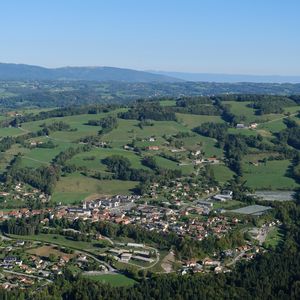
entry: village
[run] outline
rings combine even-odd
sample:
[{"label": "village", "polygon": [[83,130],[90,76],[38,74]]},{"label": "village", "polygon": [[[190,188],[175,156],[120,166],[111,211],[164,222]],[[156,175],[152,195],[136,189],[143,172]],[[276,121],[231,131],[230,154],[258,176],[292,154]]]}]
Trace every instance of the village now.
[{"label": "village", "polygon": [[[173,188],[172,198],[155,203],[155,197],[145,197],[138,195],[119,195],[100,197],[85,201],[79,205],[64,205],[58,204],[54,207],[46,207],[39,209],[33,209],[25,208],[0,211],[0,222],[14,218],[28,218],[33,216],[46,215],[45,219],[41,220],[42,231],[44,235],[48,234],[54,238],[53,242],[17,240],[11,236],[3,236],[1,244],[2,252],[0,259],[1,278],[0,282],[3,288],[12,289],[17,285],[21,287],[45,284],[61,274],[65,268],[70,268],[78,273],[93,272],[105,273],[110,272],[118,272],[118,267],[127,265],[140,269],[152,269],[159,264],[164,265],[164,260],[159,250],[151,245],[127,241],[113,240],[101,235],[89,236],[89,240],[102,243],[100,248],[94,244],[90,249],[83,248],[78,249],[59,244],[52,232],[49,221],[55,219],[64,219],[72,221],[80,219],[84,221],[97,222],[103,221],[122,225],[137,225],[149,231],[160,233],[173,233],[180,237],[188,237],[200,241],[213,237],[219,239],[233,232],[247,231],[252,236],[244,244],[238,247],[214,253],[200,261],[195,259],[180,261],[179,265],[174,265],[176,261],[174,253],[171,249],[167,256],[171,256],[173,260],[168,267],[162,269],[166,272],[178,272],[183,275],[198,272],[212,272],[217,273],[230,272],[232,267],[239,261],[253,259],[256,254],[267,251],[263,245],[265,239],[272,228],[278,228],[281,224],[276,220],[268,223],[264,222],[260,227],[254,228],[244,216],[248,216],[248,211],[264,213],[270,209],[264,206],[254,205],[241,208],[242,212],[231,214],[220,208],[221,203],[227,204],[234,200],[232,191],[221,189],[217,187],[208,189],[205,193],[207,197],[195,199],[188,194],[191,190],[187,184],[176,180],[172,182]],[[24,186],[17,184],[13,192],[20,196],[29,197],[24,191]],[[38,196],[38,189],[28,194],[44,201],[49,201],[46,195]],[[67,238],[70,232],[74,234],[85,235],[81,232],[71,229],[64,229],[64,234]],[[153,191],[157,191],[159,184],[153,184]]]}]

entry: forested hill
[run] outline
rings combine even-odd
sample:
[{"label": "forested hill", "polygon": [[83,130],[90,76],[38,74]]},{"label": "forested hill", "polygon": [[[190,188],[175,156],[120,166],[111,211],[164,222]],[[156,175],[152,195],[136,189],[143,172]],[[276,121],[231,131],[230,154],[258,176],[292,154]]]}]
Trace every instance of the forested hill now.
[{"label": "forested hill", "polygon": [[169,97],[176,98],[184,96],[202,96],[225,95],[239,94],[274,95],[300,95],[300,84],[277,84],[255,83],[223,83],[201,82],[150,82],[100,81],[56,80],[0,80],[0,100],[2,109],[19,109],[23,107],[60,107],[74,105],[80,105],[94,103],[127,103],[133,100],[140,99]]},{"label": "forested hill", "polygon": [[109,67],[71,67],[53,68],[53,69],[37,66],[21,64],[14,64],[0,63],[0,80],[77,80],[100,81],[112,81],[135,82],[179,82],[183,80],[160,74],[154,74],[147,72],[133,70],[129,69]]}]

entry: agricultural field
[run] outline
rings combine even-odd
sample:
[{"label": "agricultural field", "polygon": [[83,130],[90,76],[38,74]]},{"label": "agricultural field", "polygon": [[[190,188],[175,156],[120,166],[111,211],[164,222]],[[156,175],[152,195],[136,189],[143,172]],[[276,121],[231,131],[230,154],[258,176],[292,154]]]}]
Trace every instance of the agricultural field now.
[{"label": "agricultural field", "polygon": [[[128,159],[133,170],[142,169],[150,172],[154,171],[141,163],[146,156],[153,156],[158,167],[173,170],[182,170],[182,177],[195,176],[203,166],[201,160],[217,158],[220,162],[212,165],[214,176],[219,185],[223,186],[237,174],[228,167],[227,158],[222,144],[215,138],[193,132],[194,128],[208,122],[219,125],[225,123],[224,116],[204,115],[195,115],[187,113],[174,113],[173,122],[168,119],[159,121],[150,119],[143,123],[140,118],[125,118],[117,117],[119,112],[127,112],[131,109],[125,106],[105,113],[93,114],[85,113],[62,117],[51,117],[36,121],[30,121],[21,123],[20,127],[6,127],[0,128],[0,137],[10,136],[12,137],[36,132],[42,129],[41,124],[49,126],[55,122],[62,122],[71,128],[50,131],[48,135],[31,138],[21,143],[14,144],[8,149],[0,153],[0,169],[2,173],[6,171],[11,161],[17,154],[21,154],[21,168],[34,168],[52,166],[54,157],[70,148],[82,147],[80,139],[93,136],[97,138],[106,145],[92,144],[91,149],[80,152],[67,159],[65,166],[75,170],[69,172],[62,172],[50,198],[56,203],[70,204],[78,203],[91,196],[98,195],[130,194],[136,192],[135,188],[139,185],[139,181],[128,181],[113,179],[100,180],[92,177],[107,176],[114,176],[102,160],[114,155]],[[280,154],[273,151],[262,152],[255,148],[249,148],[248,154],[244,154],[241,162],[244,178],[248,187],[258,190],[292,190],[300,186],[290,175],[291,161],[287,159],[278,161],[268,161],[264,164],[258,161]],[[258,129],[237,129],[234,124],[229,124],[226,133],[244,137],[252,137],[262,136],[264,143],[273,146],[274,133],[286,128],[284,121],[289,113],[292,119],[300,124],[300,120],[296,115],[300,106],[292,106],[284,107],[284,114],[275,114],[257,115],[255,109],[249,107],[250,102],[223,101],[221,105],[229,105],[231,113],[244,119],[243,123],[259,122]],[[99,120],[109,116],[116,117],[117,126],[101,134],[99,139],[100,125],[96,126],[86,125],[89,120]],[[176,100],[162,100],[158,106],[169,111],[176,104]],[[50,109],[24,109],[20,112],[26,116],[33,114],[37,116],[42,111],[46,112]],[[39,142],[46,143],[50,141],[54,143],[54,148],[31,147],[30,142]],[[8,116],[2,115],[0,119],[4,120]],[[193,152],[197,152],[199,156],[194,156]]]},{"label": "agricultural field", "polygon": [[212,167],[214,174],[216,180],[221,183],[224,183],[233,178],[234,172],[229,169],[228,167],[223,164],[218,164],[220,165],[213,165]]},{"label": "agricultural field", "polygon": [[7,127],[5,128],[0,128],[0,138],[10,136],[17,136],[23,134],[24,132],[18,128],[11,127]]},{"label": "agricultural field", "polygon": [[41,246],[40,246],[27,250],[27,253],[43,257],[49,257],[50,255],[54,255],[58,257],[63,256],[70,258],[74,257],[74,254],[68,254],[61,251],[55,246],[51,246],[43,245]]},{"label": "agricultural field", "polygon": [[131,194],[133,189],[136,187],[137,183],[132,181],[108,180],[99,180],[92,178],[87,177],[82,175],[78,173],[74,173],[68,176],[63,177],[59,180],[57,185],[53,194],[52,200],[56,202],[61,202],[65,204],[77,203],[83,201],[86,197],[94,194],[101,195],[129,194]]},{"label": "agricultural field", "polygon": [[291,162],[287,160],[282,160],[276,161],[268,161],[265,163],[260,163],[256,166],[248,163],[244,163],[243,167],[244,171],[244,178],[247,182],[247,185],[258,190],[272,190],[276,189],[281,190],[292,190],[298,186],[294,179],[288,176],[288,172]]},{"label": "agricultural field", "polygon": [[176,116],[177,116],[178,122],[187,127],[190,129],[192,129],[202,124],[202,123],[209,122],[223,123],[224,122],[221,118],[220,116],[213,116],[201,115],[185,114],[181,113],[177,113]]},{"label": "agricultural field", "polygon": [[128,158],[133,168],[142,168],[149,169],[141,164],[141,157],[135,153],[131,151],[115,148],[112,149],[108,148],[95,148],[91,151],[82,153],[75,156],[69,161],[70,164],[74,164],[77,166],[84,166],[90,169],[104,172],[106,169],[106,167],[101,161],[107,157],[114,155],[122,156]]}]

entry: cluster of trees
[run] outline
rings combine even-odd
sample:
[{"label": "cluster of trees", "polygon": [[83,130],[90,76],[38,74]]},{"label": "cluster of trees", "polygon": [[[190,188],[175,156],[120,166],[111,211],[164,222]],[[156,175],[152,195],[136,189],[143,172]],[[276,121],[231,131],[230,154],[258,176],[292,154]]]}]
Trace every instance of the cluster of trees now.
[{"label": "cluster of trees", "polygon": [[117,128],[118,124],[117,118],[113,116],[109,116],[98,120],[89,120],[87,123],[87,125],[94,126],[101,126],[102,128],[99,132],[99,134],[104,134],[109,132],[116,128]]},{"label": "cluster of trees", "polygon": [[[4,299],[31,299],[34,292],[34,299],[60,299],[64,300],[71,299],[119,299],[174,299],[174,294],[177,299],[199,299],[199,296],[208,299],[300,299],[300,293],[300,207],[297,203],[286,202],[284,203],[273,203],[275,216],[283,223],[282,229],[285,234],[285,241],[275,249],[263,254],[257,255],[255,259],[250,262],[241,262],[232,272],[224,274],[191,274],[183,276],[176,274],[148,274],[148,279],[139,279],[140,282],[132,287],[115,287],[83,278],[74,276],[66,269],[63,275],[57,278],[54,283],[35,291],[31,289],[7,291],[0,290],[0,296]],[[183,251],[188,255],[181,257],[186,258],[191,257],[187,253],[200,250],[204,253],[213,253],[218,242],[214,240],[209,241],[205,244],[201,242],[184,239],[172,234],[160,234],[146,230],[137,226],[112,224],[108,222],[85,222],[81,220],[52,219],[48,225],[55,228],[61,228],[65,227],[90,233],[95,231],[109,237],[129,237],[141,242],[156,243],[160,249],[168,249],[173,246],[177,252]],[[37,224],[38,216],[24,220],[8,220],[4,222],[3,227],[5,232],[11,231],[16,232],[13,228],[17,228],[17,232],[29,224],[33,227]],[[239,244],[241,238],[237,233],[228,238],[232,244],[220,243],[218,249],[225,247],[233,247]]]},{"label": "cluster of trees", "polygon": [[300,150],[300,126],[293,120],[287,119],[286,118],[285,123],[287,126],[288,127],[284,130],[283,130],[277,134],[277,143],[283,144],[288,144],[293,147],[299,150]]},{"label": "cluster of trees", "polygon": [[53,165],[45,166],[41,166],[35,169],[27,167],[21,167],[21,155],[16,155],[11,162],[9,167],[4,175],[4,179],[7,183],[14,182],[23,182],[31,185],[32,186],[41,190],[47,194],[51,194],[53,191],[60,176],[60,167]]},{"label": "cluster of trees", "polygon": [[103,160],[103,163],[107,165],[108,170],[114,174],[114,179],[127,180],[139,181],[143,182],[147,181],[151,175],[152,175],[150,171],[141,169],[133,169],[131,165],[131,163],[128,158],[118,155],[114,155],[109,157],[108,157]]},{"label": "cluster of trees", "polygon": [[91,150],[91,146],[89,145],[83,145],[75,148],[71,147],[65,150],[66,151],[61,151],[57,156],[53,158],[53,164],[58,164],[56,165],[64,166],[69,159],[70,159],[77,154],[84,152],[87,152]]},{"label": "cluster of trees", "polygon": [[201,96],[203,97],[199,97],[193,96],[195,97],[189,97],[179,98],[176,102],[176,111],[182,113],[187,113],[201,115],[220,115],[221,111],[219,107],[215,105],[213,99],[209,97]]},{"label": "cluster of trees", "polygon": [[224,152],[227,160],[226,161],[227,165],[231,168],[229,169],[233,170],[237,175],[241,176],[242,174],[242,156],[247,153],[247,144],[246,144],[244,136],[241,135],[227,134],[224,143]]},{"label": "cluster of trees", "polygon": [[69,131],[70,129],[70,125],[62,121],[56,121],[49,124],[44,123],[40,125],[40,126],[45,134],[45,135],[49,135],[51,132],[60,131]]},{"label": "cluster of trees", "polygon": [[58,146],[51,140],[46,141],[48,142],[39,143],[35,146],[38,148],[43,148],[52,149]]},{"label": "cluster of trees", "polygon": [[[276,217],[283,222],[282,229],[285,233],[285,241],[276,249],[256,256],[255,260],[238,264],[232,272],[224,274],[191,274],[182,276],[177,274],[149,274],[148,279],[140,279],[138,283],[131,287],[115,287],[72,275],[68,270],[52,284],[46,286],[34,292],[34,299],[59,299],[63,300],[74,299],[134,299],[138,300],[143,299],[163,299],[170,300],[175,298],[186,300],[202,298],[206,299],[300,299],[300,226],[299,222],[300,216],[300,206],[295,203],[275,203]],[[108,236],[120,235],[149,238],[152,232],[147,231],[141,235],[134,232],[135,228],[130,229],[126,226],[99,222],[86,225],[89,231],[94,225],[97,231]],[[0,296],[4,299],[27,299],[34,291],[26,288],[26,290],[15,290],[11,292],[0,290]],[[159,243],[166,244],[170,238],[158,235]],[[57,226],[66,224],[70,221],[51,220]],[[74,228],[83,228],[82,221],[74,221]],[[173,244],[179,238],[174,236]]]},{"label": "cluster of trees", "polygon": [[284,111],[284,107],[293,106],[297,105],[293,100],[287,97],[275,96],[266,95],[262,95],[258,97],[257,97],[250,106],[256,109],[256,113],[259,115],[274,113],[283,113]]},{"label": "cluster of trees", "polygon": [[38,114],[30,113],[22,115],[19,115],[9,120],[4,120],[0,122],[0,127],[6,127],[10,125],[16,127],[23,123],[28,122],[44,120],[51,118],[60,118],[68,116],[78,115],[85,114],[95,114],[106,113],[114,110],[120,107],[119,105],[115,104],[95,104],[91,105],[77,106],[68,105],[67,107],[57,108],[56,109],[39,112]]},{"label": "cluster of trees", "polygon": [[0,146],[0,152],[4,152],[9,149],[10,149],[13,144],[15,143],[15,139],[12,137],[7,136],[9,137],[5,137],[1,139]]},{"label": "cluster of trees", "polygon": [[20,219],[12,218],[5,220],[1,225],[1,230],[6,233],[8,234],[25,235],[32,235],[37,234],[41,231],[41,226],[40,222],[44,216],[42,215],[36,215],[29,218],[18,218]]},{"label": "cluster of trees", "polygon": [[227,133],[228,127],[228,125],[224,123],[216,123],[210,122],[206,122],[193,129],[193,131],[201,135],[217,139],[219,141],[220,141],[224,140]]}]

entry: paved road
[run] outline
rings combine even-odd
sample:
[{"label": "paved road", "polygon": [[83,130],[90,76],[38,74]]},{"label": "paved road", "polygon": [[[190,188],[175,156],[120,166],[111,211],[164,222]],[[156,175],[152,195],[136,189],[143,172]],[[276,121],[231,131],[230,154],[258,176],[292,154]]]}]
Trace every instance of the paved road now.
[{"label": "paved road", "polygon": [[114,275],[118,274],[116,272],[106,271],[84,271],[86,272],[82,272],[82,275],[94,276],[108,274]]},{"label": "paved road", "polygon": [[[93,259],[101,264],[106,266],[110,272],[118,272],[117,270],[107,263],[106,262],[99,259],[95,256],[87,251],[79,249],[73,247],[69,247],[78,253],[80,253],[84,254],[89,257]],[[57,243],[43,241],[35,240],[30,240],[33,241],[38,241],[44,243],[46,243],[52,246],[63,246]],[[12,238],[15,239],[17,238]]]},{"label": "paved road", "polygon": [[225,266],[230,266],[236,263],[245,253],[245,251],[242,251],[240,254],[235,257],[234,257],[232,261]]}]

